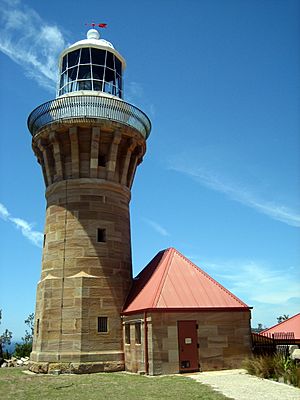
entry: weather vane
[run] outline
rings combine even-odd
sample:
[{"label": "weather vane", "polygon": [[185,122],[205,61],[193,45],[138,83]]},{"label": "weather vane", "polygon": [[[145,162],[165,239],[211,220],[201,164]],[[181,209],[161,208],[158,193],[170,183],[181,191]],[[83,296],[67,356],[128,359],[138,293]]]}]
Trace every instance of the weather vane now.
[{"label": "weather vane", "polygon": [[91,22],[93,23],[85,23],[86,26],[92,26],[93,28],[95,27],[106,28],[107,26],[107,24],[105,23],[97,23]]}]

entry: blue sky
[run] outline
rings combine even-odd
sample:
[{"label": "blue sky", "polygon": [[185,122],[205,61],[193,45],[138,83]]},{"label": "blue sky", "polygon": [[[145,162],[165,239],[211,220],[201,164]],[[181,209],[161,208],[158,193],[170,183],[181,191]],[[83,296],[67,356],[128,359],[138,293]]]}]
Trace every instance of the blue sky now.
[{"label": "blue sky", "polygon": [[153,127],[144,161],[139,167],[132,190],[131,219],[134,274],[138,273],[160,249],[172,246],[176,248],[253,308],[252,324],[274,325],[278,315],[298,313],[300,305],[299,247],[300,207],[300,116],[299,112],[300,98],[300,2],[295,0],[192,0],[86,1],[81,5],[69,0],[56,2],[0,0],[0,71],[1,75],[0,198],[1,271],[0,303],[4,316],[1,329],[10,328],[17,340],[24,332],[23,320],[34,310],[36,285],[41,270],[41,246],[45,211],[44,188],[42,174],[31,149],[31,138],[26,125],[27,116],[38,105],[55,97],[57,56],[65,46],[86,37],[86,22],[105,22],[109,26],[100,34],[114,45],[127,61],[125,76],[125,99],[145,111],[151,119]]}]

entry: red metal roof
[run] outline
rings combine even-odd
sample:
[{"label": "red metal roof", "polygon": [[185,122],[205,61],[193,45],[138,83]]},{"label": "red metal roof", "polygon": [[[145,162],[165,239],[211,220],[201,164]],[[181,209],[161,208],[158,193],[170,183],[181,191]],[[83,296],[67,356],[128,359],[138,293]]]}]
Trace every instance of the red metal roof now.
[{"label": "red metal roof", "polygon": [[286,320],[267,329],[259,333],[262,335],[268,335],[278,333],[284,333],[293,332],[294,334],[295,339],[296,339],[300,340],[300,313],[299,313],[295,315]]},{"label": "red metal roof", "polygon": [[158,253],[134,280],[134,283],[123,310],[123,314],[149,310],[155,310],[206,309],[228,309],[232,310],[245,309],[249,309],[249,307],[216,281],[180,253],[175,248],[169,248]]}]

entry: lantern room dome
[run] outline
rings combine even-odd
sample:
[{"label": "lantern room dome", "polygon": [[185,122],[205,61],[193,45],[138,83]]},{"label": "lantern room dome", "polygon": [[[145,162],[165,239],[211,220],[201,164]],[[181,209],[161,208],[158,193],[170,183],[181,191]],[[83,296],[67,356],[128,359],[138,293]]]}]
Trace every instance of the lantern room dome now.
[{"label": "lantern room dome", "polygon": [[99,32],[95,29],[90,29],[87,33],[87,38],[76,42],[68,47],[70,48],[80,45],[78,46],[87,45],[93,45],[107,47],[114,49],[114,47],[112,43],[104,39],[101,39],[100,36]]},{"label": "lantern room dome", "polygon": [[99,32],[95,29],[90,29],[87,33],[87,38],[76,42],[64,50],[60,55],[59,64],[60,77],[58,87],[57,97],[73,95],[86,94],[100,95],[117,97],[123,99],[123,72],[126,66],[125,60],[109,41],[100,38]]}]

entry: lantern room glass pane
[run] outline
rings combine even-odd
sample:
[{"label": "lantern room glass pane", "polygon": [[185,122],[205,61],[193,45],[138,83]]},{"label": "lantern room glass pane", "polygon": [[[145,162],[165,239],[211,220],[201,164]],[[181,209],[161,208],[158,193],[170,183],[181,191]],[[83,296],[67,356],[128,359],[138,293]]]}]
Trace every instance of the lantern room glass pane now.
[{"label": "lantern room glass pane", "polygon": [[122,65],[120,60],[116,57],[115,58],[115,65],[116,73],[120,75],[122,74]]},{"label": "lantern room glass pane", "polygon": [[61,94],[64,94],[70,92],[71,86],[71,84],[69,84],[65,86],[62,88]]},{"label": "lantern room glass pane", "polygon": [[78,81],[78,84],[79,90],[92,90],[92,85],[91,80],[85,80],[83,81]]},{"label": "lantern room glass pane", "polygon": [[68,75],[68,80],[71,81],[76,80],[78,67],[73,67],[75,68],[72,68],[67,71]]},{"label": "lantern room glass pane", "polygon": [[102,87],[103,83],[102,81],[93,81],[93,90],[96,91],[102,91]]},{"label": "lantern room glass pane", "polygon": [[91,54],[92,64],[103,65],[104,67],[105,63],[106,55],[106,51],[104,50],[100,50],[93,48],[91,48]]},{"label": "lantern room glass pane", "polygon": [[122,90],[122,79],[121,75],[117,74],[116,77],[116,85],[118,88],[118,89]]},{"label": "lantern room glass pane", "polygon": [[83,48],[81,49],[80,64],[89,64],[90,62],[90,48]]},{"label": "lantern room glass pane", "polygon": [[106,67],[105,74],[105,81],[111,83],[115,85],[115,71],[111,69],[107,68]]},{"label": "lantern room glass pane", "polygon": [[114,69],[114,55],[112,53],[108,52],[107,51],[106,66],[107,67],[113,69]]},{"label": "lantern room glass pane", "polygon": [[68,75],[66,71],[65,73],[61,75],[60,85],[60,89],[62,87],[67,83],[68,83]]},{"label": "lantern room glass pane", "polygon": [[78,79],[87,79],[91,78],[91,66],[89,65],[80,65],[79,68]]},{"label": "lantern room glass pane", "polygon": [[93,79],[102,80],[103,80],[104,71],[104,67],[100,66],[97,66],[93,65],[92,67]]},{"label": "lantern room glass pane", "polygon": [[62,65],[62,72],[64,72],[66,70],[67,66],[67,56],[66,54],[63,58]]},{"label": "lantern room glass pane", "polygon": [[68,53],[68,66],[69,68],[78,64],[79,62],[79,58],[80,50],[75,50],[75,51]]},{"label": "lantern room glass pane", "polygon": [[112,94],[113,92],[113,88],[112,84],[108,83],[109,82],[104,82],[104,86],[103,91],[107,93]]}]

